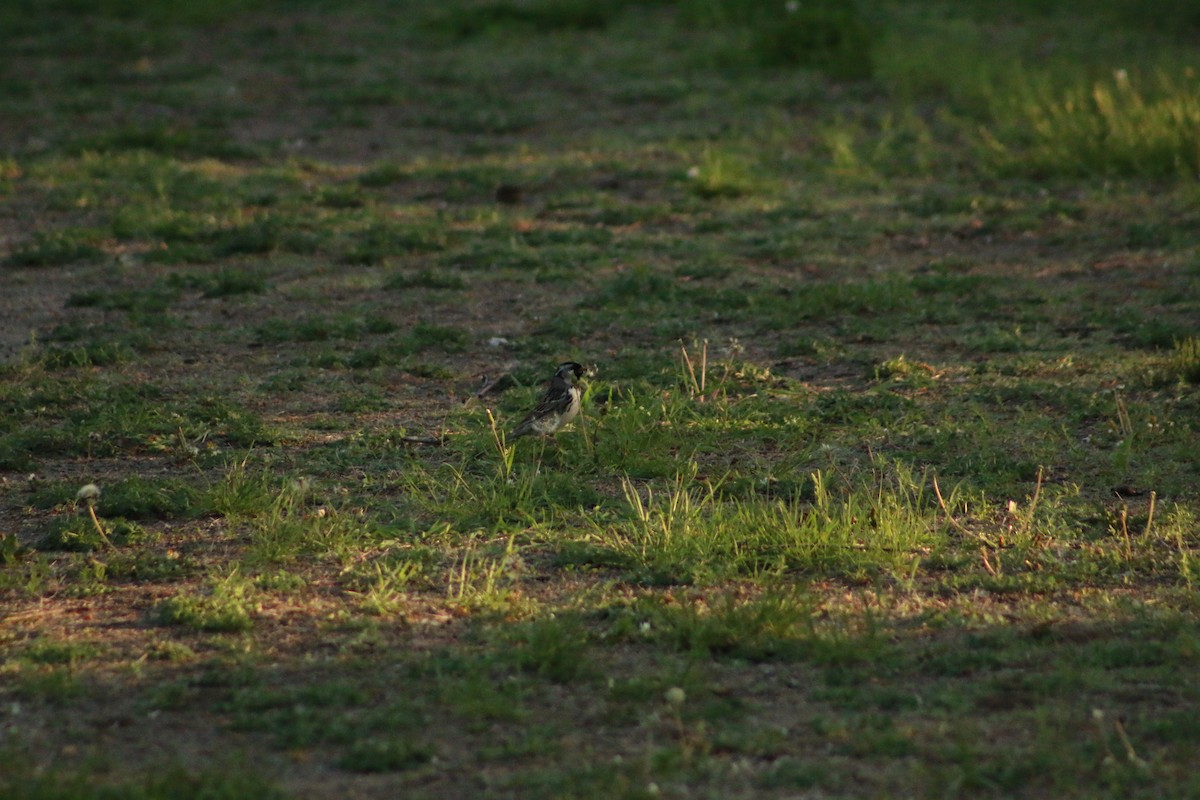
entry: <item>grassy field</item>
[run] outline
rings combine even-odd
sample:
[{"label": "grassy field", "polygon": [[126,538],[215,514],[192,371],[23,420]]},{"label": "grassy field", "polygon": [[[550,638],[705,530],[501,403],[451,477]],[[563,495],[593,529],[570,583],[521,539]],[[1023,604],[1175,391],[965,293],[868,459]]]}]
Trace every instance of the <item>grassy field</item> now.
[{"label": "grassy field", "polygon": [[[0,795],[10,798],[1200,798],[1200,253],[1200,15],[1192,2],[957,2],[458,0],[446,4],[349,0],[13,0],[0,8],[0,764]],[[593,365],[582,417],[552,442],[506,439],[561,360]]]}]

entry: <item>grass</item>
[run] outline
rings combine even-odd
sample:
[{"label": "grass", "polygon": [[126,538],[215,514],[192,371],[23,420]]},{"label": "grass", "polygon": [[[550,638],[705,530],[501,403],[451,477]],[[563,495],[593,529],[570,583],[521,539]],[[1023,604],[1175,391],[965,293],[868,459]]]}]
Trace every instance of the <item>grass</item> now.
[{"label": "grass", "polygon": [[1098,81],[1089,87],[1072,87],[1055,93],[1037,85],[1011,91],[1012,107],[1006,112],[998,107],[997,114],[1013,125],[1005,135],[1013,141],[1024,139],[1028,146],[1017,151],[992,134],[985,136],[984,144],[991,149],[991,157],[1000,169],[1038,174],[1057,173],[1148,175],[1195,175],[1200,164],[1195,122],[1200,118],[1200,107],[1195,100],[1195,79],[1193,71],[1178,77],[1160,73],[1152,79],[1135,80],[1125,69],[1117,69],[1110,80]]},{"label": "grass", "polygon": [[254,609],[251,585],[234,570],[224,576],[213,579],[208,590],[202,593],[181,593],[162,602],[155,612],[156,619],[166,625],[179,625],[203,631],[230,632],[247,631],[253,626],[252,613]]},{"label": "grass", "polygon": [[[940,2],[569,2],[462,0],[397,16],[375,0],[149,3],[30,0],[0,10],[0,37],[13,67],[0,75],[0,220],[0,267],[7,278],[0,343],[0,705],[7,710],[0,794],[17,797],[301,796],[372,793],[419,797],[867,797],[1186,797],[1195,795],[1198,534],[1196,146],[1194,14],[1186,4]],[[592,365],[580,417],[552,440],[506,437],[566,358]]]}]

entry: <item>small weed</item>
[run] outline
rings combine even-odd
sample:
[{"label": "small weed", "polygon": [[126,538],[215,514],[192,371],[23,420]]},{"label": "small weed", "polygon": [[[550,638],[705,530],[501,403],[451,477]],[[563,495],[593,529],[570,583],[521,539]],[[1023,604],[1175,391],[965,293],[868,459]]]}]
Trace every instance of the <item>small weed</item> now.
[{"label": "small weed", "polygon": [[758,778],[758,785],[764,789],[808,790],[815,787],[828,785],[831,781],[828,768],[795,757],[786,757],[776,761]]},{"label": "small weed", "polygon": [[421,352],[431,349],[438,349],[448,352],[461,352],[466,348],[471,339],[470,335],[465,331],[459,328],[422,322],[417,324],[410,330],[400,346],[408,352]]},{"label": "small weed", "polygon": [[932,383],[931,376],[935,373],[935,369],[928,364],[908,360],[905,355],[901,354],[893,359],[889,359],[879,364],[875,369],[875,380],[888,380],[905,383],[911,385],[928,385]]},{"label": "small weed", "polygon": [[7,566],[15,564],[25,556],[27,552],[26,548],[22,547],[16,535],[8,533],[0,533],[0,566]]},{"label": "small weed", "polygon": [[184,662],[192,660],[196,655],[194,650],[186,644],[169,640],[161,640],[151,644],[146,650],[146,657],[152,660],[174,662]]},{"label": "small weed", "polygon": [[48,369],[64,369],[88,367],[108,367],[128,362],[134,357],[135,349],[124,342],[96,342],[92,341],[73,346],[54,346],[46,348],[40,356],[41,363]]},{"label": "small weed", "polygon": [[495,614],[518,615],[528,604],[511,586],[520,564],[520,558],[514,547],[514,538],[510,536],[503,551],[494,558],[480,552],[476,542],[471,542],[464,551],[457,565],[452,568],[447,587],[447,593],[449,601],[467,608]]},{"label": "small weed", "polygon": [[282,569],[273,571],[260,574],[255,577],[254,582],[256,588],[269,592],[279,594],[296,594],[302,591],[309,584],[304,575]]},{"label": "small weed", "polygon": [[46,554],[34,554],[27,556],[22,554],[18,561],[5,564],[5,568],[0,571],[0,590],[8,591],[29,596],[39,596],[51,586],[53,576],[52,565],[54,560]]},{"label": "small weed", "polygon": [[349,576],[350,593],[358,597],[360,608],[367,613],[382,616],[394,614],[402,608],[406,589],[409,583],[420,574],[422,568],[419,562],[405,559],[394,561],[390,559],[377,559],[352,570]]},{"label": "small weed", "polygon": [[317,203],[322,206],[335,209],[351,209],[364,207],[366,201],[360,190],[355,187],[331,187],[323,189],[318,195]]}]

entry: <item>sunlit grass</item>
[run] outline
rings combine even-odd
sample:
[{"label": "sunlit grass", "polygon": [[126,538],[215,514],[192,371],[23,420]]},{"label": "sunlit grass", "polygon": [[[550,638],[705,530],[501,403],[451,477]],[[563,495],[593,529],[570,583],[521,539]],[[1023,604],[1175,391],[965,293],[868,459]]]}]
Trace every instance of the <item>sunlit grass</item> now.
[{"label": "sunlit grass", "polygon": [[1033,80],[994,94],[992,114],[998,122],[983,131],[986,155],[1002,170],[1038,174],[1105,174],[1194,177],[1200,170],[1200,82],[1191,71],[1179,77],[1160,73],[1152,77],[1132,75],[1125,69],[1117,69],[1111,79],[1085,86],[1059,90]]},{"label": "sunlit grass", "polygon": [[596,546],[639,578],[654,583],[705,583],[737,577],[766,578],[798,571],[864,575],[879,569],[896,569],[919,562],[923,552],[936,543],[939,524],[921,481],[906,473],[880,478],[880,485],[834,493],[821,473],[812,476],[814,500],[810,503],[797,498],[721,500],[717,486],[695,483],[680,475],[666,490],[644,489],[627,480],[623,487],[631,518],[627,521],[604,521],[590,537]]}]

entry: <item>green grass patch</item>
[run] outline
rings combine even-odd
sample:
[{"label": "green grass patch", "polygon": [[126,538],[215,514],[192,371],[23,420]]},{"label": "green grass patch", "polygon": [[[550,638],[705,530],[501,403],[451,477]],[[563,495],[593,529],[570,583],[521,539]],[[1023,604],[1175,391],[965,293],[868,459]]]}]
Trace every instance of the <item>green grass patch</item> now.
[{"label": "green grass patch", "polygon": [[1162,73],[1150,79],[1131,78],[1127,71],[1119,68],[1111,79],[1060,91],[1040,85],[1017,87],[994,101],[998,133],[984,133],[984,152],[1000,170],[1036,175],[1059,174],[1095,174],[1163,176],[1194,175],[1200,167],[1200,138],[1196,133],[1200,113],[1195,76],[1170,77]]},{"label": "green grass patch", "polygon": [[203,297],[213,299],[243,295],[264,293],[268,287],[265,275],[246,269],[221,269],[215,272],[196,273],[184,275],[173,275],[168,280],[168,285],[182,289],[200,291]]},{"label": "green grass patch", "polygon": [[198,592],[184,591],[161,602],[154,611],[154,620],[165,625],[177,625],[205,632],[241,632],[250,630],[253,625],[253,614],[256,608],[252,585],[236,571],[232,570],[222,577],[213,578],[206,589]]},{"label": "green grass patch", "polygon": [[43,231],[35,233],[29,240],[13,249],[4,259],[3,265],[13,267],[56,267],[82,262],[93,262],[105,258],[105,253],[99,246],[99,237],[95,232],[69,229],[60,231]]},{"label": "green grass patch", "polygon": [[900,569],[918,558],[918,551],[936,540],[938,524],[921,482],[903,472],[875,487],[852,490],[835,498],[822,475],[813,474],[815,500],[811,505],[799,499],[721,501],[715,487],[691,488],[681,476],[672,487],[657,495],[651,490],[643,494],[628,480],[623,487],[629,510],[629,520],[601,525],[590,539],[604,558],[624,567],[641,580],[656,583],[707,583],[735,577],[755,577],[801,570],[863,575],[881,569]]}]

